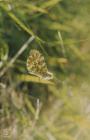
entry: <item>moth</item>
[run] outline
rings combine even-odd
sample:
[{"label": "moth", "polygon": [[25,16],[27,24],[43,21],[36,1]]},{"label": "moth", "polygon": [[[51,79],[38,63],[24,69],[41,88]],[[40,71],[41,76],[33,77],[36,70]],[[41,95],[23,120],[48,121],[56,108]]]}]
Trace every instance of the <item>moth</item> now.
[{"label": "moth", "polygon": [[38,50],[34,49],[32,50],[31,50],[27,59],[27,63],[26,66],[27,64],[27,69],[30,74],[40,77],[42,79],[49,80],[53,79],[53,73],[49,72],[45,61],[44,57]]}]

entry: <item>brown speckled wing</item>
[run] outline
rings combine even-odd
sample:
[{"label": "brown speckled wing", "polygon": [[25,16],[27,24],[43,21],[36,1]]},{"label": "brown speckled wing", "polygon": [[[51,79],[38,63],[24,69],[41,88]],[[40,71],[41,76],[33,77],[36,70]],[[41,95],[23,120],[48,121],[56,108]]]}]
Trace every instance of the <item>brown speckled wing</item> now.
[{"label": "brown speckled wing", "polygon": [[42,78],[48,71],[47,67],[45,61],[45,60],[41,53],[37,50],[31,50],[29,56],[27,60],[27,69],[29,73],[32,73],[36,75],[40,75]]}]

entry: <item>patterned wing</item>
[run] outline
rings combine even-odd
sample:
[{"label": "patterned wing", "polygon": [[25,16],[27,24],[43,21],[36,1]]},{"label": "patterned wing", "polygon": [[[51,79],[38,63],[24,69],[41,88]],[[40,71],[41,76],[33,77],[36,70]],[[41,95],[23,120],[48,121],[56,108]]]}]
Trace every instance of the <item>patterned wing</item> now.
[{"label": "patterned wing", "polygon": [[37,50],[31,50],[29,56],[27,60],[27,69],[29,73],[34,74],[41,77],[44,77],[44,74],[45,76],[48,71],[45,61],[45,60],[41,53]]}]

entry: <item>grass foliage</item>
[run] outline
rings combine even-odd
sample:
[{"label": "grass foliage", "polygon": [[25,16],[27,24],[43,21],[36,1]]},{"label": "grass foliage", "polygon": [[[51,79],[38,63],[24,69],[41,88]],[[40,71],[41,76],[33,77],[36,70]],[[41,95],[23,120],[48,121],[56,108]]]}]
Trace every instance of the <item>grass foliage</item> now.
[{"label": "grass foliage", "polygon": [[[3,139],[10,140],[14,139],[21,140],[90,140],[90,88],[89,84],[90,80],[90,46],[89,48],[90,40],[90,0],[81,1],[83,0],[72,0],[68,1],[64,0],[18,0],[0,0],[0,139],[5,140]],[[49,71],[53,73],[54,77],[53,80],[45,80],[35,76],[28,74],[26,66],[26,61],[30,50],[35,49],[40,51],[45,58]]]}]

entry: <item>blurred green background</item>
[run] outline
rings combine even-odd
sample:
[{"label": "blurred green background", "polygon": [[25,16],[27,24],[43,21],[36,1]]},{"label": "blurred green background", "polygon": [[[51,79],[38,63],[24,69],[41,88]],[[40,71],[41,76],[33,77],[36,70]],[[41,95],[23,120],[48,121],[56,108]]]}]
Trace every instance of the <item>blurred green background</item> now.
[{"label": "blurred green background", "polygon": [[[90,79],[90,13],[90,0],[72,0],[68,1],[64,0],[18,0],[0,0],[0,136],[2,140],[13,140],[11,139],[24,140],[90,140],[90,85],[89,87]],[[41,79],[32,75],[29,75],[26,67],[26,63],[29,51],[33,49],[39,50],[45,58],[46,63],[49,71],[53,73],[54,77],[52,81]],[[30,37],[31,41],[28,43]]]}]

